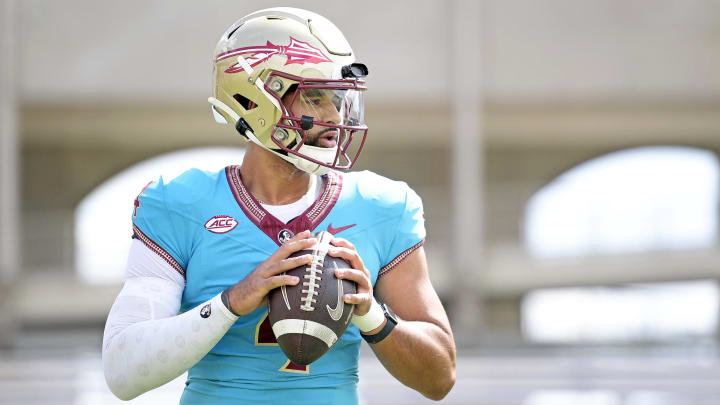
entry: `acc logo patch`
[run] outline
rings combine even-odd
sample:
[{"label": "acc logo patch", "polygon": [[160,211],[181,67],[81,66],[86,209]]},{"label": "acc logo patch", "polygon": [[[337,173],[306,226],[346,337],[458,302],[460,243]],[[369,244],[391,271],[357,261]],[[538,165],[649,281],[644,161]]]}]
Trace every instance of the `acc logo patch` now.
[{"label": "acc logo patch", "polygon": [[229,216],[225,215],[218,215],[213,217],[204,224],[205,228],[209,231],[217,234],[226,233],[230,231],[235,228],[238,224],[237,220]]}]

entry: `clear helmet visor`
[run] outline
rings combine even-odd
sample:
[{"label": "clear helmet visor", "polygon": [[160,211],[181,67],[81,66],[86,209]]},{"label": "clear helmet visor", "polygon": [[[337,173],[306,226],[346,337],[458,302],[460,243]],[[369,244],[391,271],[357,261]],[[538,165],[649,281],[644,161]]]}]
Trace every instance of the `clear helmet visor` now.
[{"label": "clear helmet visor", "polygon": [[[282,99],[290,102],[287,106],[294,116],[306,116],[313,117],[313,121],[319,124],[330,124],[360,127],[365,125],[364,118],[363,92],[355,89],[345,89],[313,87],[304,87],[298,89],[293,96],[289,96]],[[309,135],[318,133],[310,129]]]}]

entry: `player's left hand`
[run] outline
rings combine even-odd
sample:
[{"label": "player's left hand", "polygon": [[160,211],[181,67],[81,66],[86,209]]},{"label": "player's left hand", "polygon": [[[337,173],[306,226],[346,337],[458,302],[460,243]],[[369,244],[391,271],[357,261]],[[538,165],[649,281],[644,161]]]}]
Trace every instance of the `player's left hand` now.
[{"label": "player's left hand", "polygon": [[373,292],[370,273],[365,267],[363,262],[354,245],[345,239],[341,238],[333,238],[330,242],[332,246],[328,252],[330,256],[341,258],[349,262],[352,268],[348,269],[338,269],[335,271],[336,277],[353,281],[357,284],[357,294],[344,294],[344,302],[355,305],[354,313],[359,316],[365,315],[369,311],[373,298]]}]

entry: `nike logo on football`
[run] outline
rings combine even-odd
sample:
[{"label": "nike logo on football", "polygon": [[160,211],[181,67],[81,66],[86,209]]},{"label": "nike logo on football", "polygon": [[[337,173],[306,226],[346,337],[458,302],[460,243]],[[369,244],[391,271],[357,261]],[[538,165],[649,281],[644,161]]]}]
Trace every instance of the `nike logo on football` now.
[{"label": "nike logo on football", "polygon": [[333,224],[329,224],[327,229],[329,233],[330,233],[334,235],[338,233],[348,229],[355,226],[357,224],[353,224],[337,228],[333,228],[332,225]]},{"label": "nike logo on football", "polygon": [[[344,306],[342,299],[343,295],[343,286],[342,281],[338,278],[338,288],[337,286],[338,294],[337,303],[335,308],[331,308],[328,304],[326,307],[330,316],[334,321],[338,321],[342,317]],[[336,270],[338,265],[334,262]]]},{"label": "nike logo on football", "polygon": [[[281,292],[285,303],[288,310],[289,311],[291,310],[286,289],[286,285],[282,285],[281,288]],[[285,274],[287,273],[282,273]]]}]

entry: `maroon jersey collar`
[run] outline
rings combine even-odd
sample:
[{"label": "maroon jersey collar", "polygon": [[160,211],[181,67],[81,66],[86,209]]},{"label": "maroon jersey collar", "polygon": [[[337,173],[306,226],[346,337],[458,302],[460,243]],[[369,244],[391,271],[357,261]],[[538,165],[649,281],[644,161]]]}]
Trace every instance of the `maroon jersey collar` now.
[{"label": "maroon jersey collar", "polygon": [[243,183],[240,171],[240,166],[229,166],[225,168],[227,180],[231,190],[238,204],[248,218],[264,233],[279,245],[294,235],[305,230],[313,230],[324,220],[338,200],[342,187],[342,174],[332,171],[323,176],[326,180],[322,194],[306,211],[286,224],[276,218],[264,209],[261,205],[247,189]]}]

